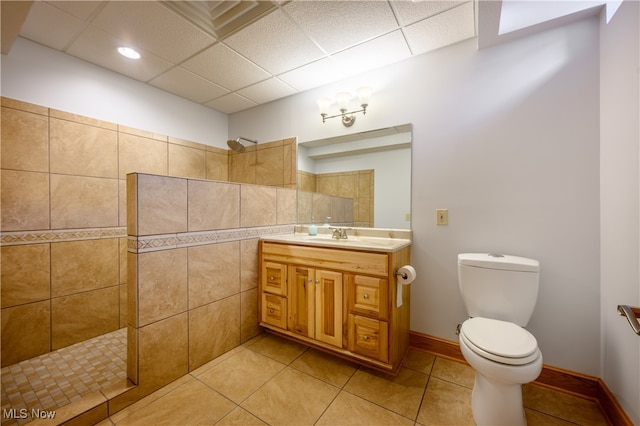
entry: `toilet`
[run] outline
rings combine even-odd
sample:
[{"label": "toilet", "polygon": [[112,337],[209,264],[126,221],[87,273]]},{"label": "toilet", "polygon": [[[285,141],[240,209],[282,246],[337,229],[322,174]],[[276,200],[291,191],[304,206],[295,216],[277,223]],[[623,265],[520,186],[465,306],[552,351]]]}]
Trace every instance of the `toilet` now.
[{"label": "toilet", "polygon": [[458,255],[458,278],[459,286],[469,318],[459,328],[459,338],[460,348],[465,359],[476,371],[475,381],[472,393],[472,411],[476,425],[527,425],[523,407],[521,385],[535,380],[541,372],[543,359],[534,336],[524,328],[528,323],[536,305],[539,282],[539,261],[532,259],[507,255],[483,253],[464,253]]}]

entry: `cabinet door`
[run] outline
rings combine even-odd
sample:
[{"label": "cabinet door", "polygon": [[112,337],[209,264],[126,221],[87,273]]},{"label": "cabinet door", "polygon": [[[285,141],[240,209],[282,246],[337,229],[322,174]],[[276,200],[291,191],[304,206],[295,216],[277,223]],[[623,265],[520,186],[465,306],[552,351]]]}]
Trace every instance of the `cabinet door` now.
[{"label": "cabinet door", "polygon": [[342,331],[343,327],[342,320],[343,286],[341,273],[330,271],[316,270],[315,277],[315,339],[340,347],[342,346]]},{"label": "cabinet door", "polygon": [[383,361],[388,363],[388,322],[376,320],[352,314],[349,314],[349,342],[348,347],[350,351]]},{"label": "cabinet door", "polygon": [[266,293],[262,293],[262,322],[270,324],[285,329],[286,329],[286,298]]},{"label": "cabinet door", "polygon": [[289,267],[289,282],[288,305],[289,309],[288,324],[289,331],[313,338],[314,336],[314,328],[313,324],[314,318],[314,270],[293,265]]},{"label": "cabinet door", "polygon": [[261,274],[262,290],[273,294],[277,294],[285,297],[287,292],[286,279],[286,271],[287,266],[283,264],[271,262],[263,262]]},{"label": "cabinet door", "polygon": [[388,320],[388,283],[387,279],[366,276],[354,275],[350,275],[348,280],[348,302],[350,311],[356,311],[364,314],[376,316],[379,319]]}]

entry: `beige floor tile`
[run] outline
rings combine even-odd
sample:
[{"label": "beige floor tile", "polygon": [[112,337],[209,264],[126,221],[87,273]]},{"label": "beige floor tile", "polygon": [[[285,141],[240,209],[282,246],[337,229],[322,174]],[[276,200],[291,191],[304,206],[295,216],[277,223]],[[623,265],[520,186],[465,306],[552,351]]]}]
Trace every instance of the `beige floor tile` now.
[{"label": "beige floor tile", "polygon": [[310,349],[294,361],[290,366],[335,386],[342,388],[357,369],[358,365],[342,359],[316,350]]},{"label": "beige floor tile", "polygon": [[197,378],[236,403],[240,403],[259,388],[272,378],[285,367],[285,365],[258,353],[248,350],[244,350],[199,375]]},{"label": "beige floor tile", "polygon": [[440,379],[472,389],[475,381],[475,372],[473,368],[466,364],[442,358],[436,358],[431,375]]},{"label": "beige floor tile", "polygon": [[236,405],[198,380],[194,379],[173,391],[149,404],[144,410],[139,410],[117,422],[116,426],[129,425],[196,425],[213,424],[231,411]]},{"label": "beige floor tile", "polygon": [[413,425],[413,421],[389,410],[383,408],[373,403],[344,391],[342,391],[325,412],[315,425],[320,426],[353,425],[366,425],[370,426],[383,425]]},{"label": "beige floor tile", "polygon": [[303,345],[268,333],[265,333],[254,343],[247,347],[254,351],[287,365],[303,353],[308,347]]},{"label": "beige floor tile", "polygon": [[364,368],[360,368],[343,389],[347,391],[406,417],[414,419],[418,412],[428,378],[427,375],[405,368],[401,368],[397,378]]},{"label": "beige floor tile", "polygon": [[475,425],[472,415],[471,406],[471,389],[432,377],[431,376],[417,418],[418,423],[424,425],[453,425],[457,426],[470,425]]},{"label": "beige floor tile", "polygon": [[597,405],[594,402],[559,392],[540,386],[531,384],[523,385],[523,403],[526,408],[530,408],[537,411],[549,414],[567,421],[580,424],[599,425],[607,425],[607,422]]},{"label": "beige floor tile", "polygon": [[430,374],[434,364],[435,356],[426,352],[410,348],[408,352],[406,357],[403,362],[403,366],[426,374]]},{"label": "beige floor tile", "polygon": [[242,407],[270,425],[294,425],[298,426],[314,424],[337,395],[340,389],[292,368],[286,368],[241,404]]},{"label": "beige floor tile", "polygon": [[238,406],[215,425],[217,426],[265,426],[268,425],[253,415],[242,408]]},{"label": "beige floor tile", "polygon": [[575,425],[575,423],[569,422],[553,416],[533,410],[529,409],[525,409],[525,413],[528,426],[564,426]]}]

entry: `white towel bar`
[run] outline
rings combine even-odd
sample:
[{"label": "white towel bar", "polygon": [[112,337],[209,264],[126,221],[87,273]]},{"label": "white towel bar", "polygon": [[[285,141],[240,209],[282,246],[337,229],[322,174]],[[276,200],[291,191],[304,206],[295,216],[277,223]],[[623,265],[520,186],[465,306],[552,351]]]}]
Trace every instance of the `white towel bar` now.
[{"label": "white towel bar", "polygon": [[638,335],[640,335],[640,324],[638,321],[638,317],[640,317],[640,308],[633,308],[626,305],[618,305],[617,309],[620,315],[626,317],[628,321],[634,332]]}]

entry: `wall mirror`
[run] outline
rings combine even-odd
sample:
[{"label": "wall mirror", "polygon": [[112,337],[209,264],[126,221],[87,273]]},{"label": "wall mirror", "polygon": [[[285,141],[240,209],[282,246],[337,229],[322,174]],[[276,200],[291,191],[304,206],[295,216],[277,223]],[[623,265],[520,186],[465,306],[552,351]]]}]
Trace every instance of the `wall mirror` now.
[{"label": "wall mirror", "polygon": [[297,178],[298,196],[298,224],[324,224],[380,228],[411,229],[411,162],[412,124],[405,124],[375,130],[318,140],[298,142],[298,174]]}]

